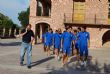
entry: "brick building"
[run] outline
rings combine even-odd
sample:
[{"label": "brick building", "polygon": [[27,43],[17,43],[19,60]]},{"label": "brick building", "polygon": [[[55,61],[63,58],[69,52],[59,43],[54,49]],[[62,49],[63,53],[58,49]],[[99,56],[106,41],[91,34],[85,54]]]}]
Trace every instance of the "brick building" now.
[{"label": "brick building", "polygon": [[89,33],[90,31],[91,39],[91,47],[102,47],[104,43],[110,41],[110,9],[110,5],[108,0],[30,0],[30,24],[32,24],[32,28],[36,36],[38,36],[40,39],[42,36],[42,35],[46,30],[46,29],[50,27],[55,31],[55,29],[62,28],[60,29],[64,30],[65,26],[72,26],[73,28],[76,27],[80,27],[86,25],[88,27],[87,30]]}]

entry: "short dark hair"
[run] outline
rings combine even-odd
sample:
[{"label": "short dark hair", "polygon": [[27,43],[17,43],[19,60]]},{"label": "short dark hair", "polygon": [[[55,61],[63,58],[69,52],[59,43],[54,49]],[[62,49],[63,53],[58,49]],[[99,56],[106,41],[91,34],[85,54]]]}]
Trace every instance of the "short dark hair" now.
[{"label": "short dark hair", "polygon": [[80,27],[76,28],[80,31],[81,31],[81,28]]},{"label": "short dark hair", "polygon": [[71,28],[70,26],[67,26],[66,29],[67,30]]},{"label": "short dark hair", "polygon": [[77,33],[77,30],[75,28],[74,32]]},{"label": "short dark hair", "polygon": [[58,30],[54,31],[57,32],[58,32]]},{"label": "short dark hair", "polygon": [[87,27],[85,26],[81,27],[86,30]]},{"label": "short dark hair", "polygon": [[32,27],[32,25],[30,24],[26,25]]},{"label": "short dark hair", "polygon": [[52,28],[49,28],[49,31],[52,31]]}]

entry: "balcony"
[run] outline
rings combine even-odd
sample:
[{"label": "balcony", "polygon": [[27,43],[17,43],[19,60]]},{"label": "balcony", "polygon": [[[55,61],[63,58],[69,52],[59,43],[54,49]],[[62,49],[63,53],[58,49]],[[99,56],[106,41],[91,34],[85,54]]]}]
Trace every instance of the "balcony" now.
[{"label": "balcony", "polygon": [[110,19],[97,18],[99,17],[96,18],[96,16],[92,17],[94,18],[86,18],[85,15],[84,15],[77,17],[73,15],[75,14],[71,13],[65,13],[64,16],[64,24],[68,25],[81,26],[85,25],[88,26],[86,25],[90,26],[103,27],[110,28]]}]

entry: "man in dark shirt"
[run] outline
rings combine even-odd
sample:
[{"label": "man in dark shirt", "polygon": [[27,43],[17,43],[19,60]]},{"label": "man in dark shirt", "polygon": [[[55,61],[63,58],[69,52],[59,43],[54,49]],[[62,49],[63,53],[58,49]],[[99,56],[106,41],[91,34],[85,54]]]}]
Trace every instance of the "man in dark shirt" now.
[{"label": "man in dark shirt", "polygon": [[26,29],[25,29],[21,31],[22,41],[21,49],[20,54],[20,65],[23,66],[23,63],[26,50],[27,52],[27,67],[30,68],[31,68],[31,62],[32,48],[32,43],[34,39],[34,34],[32,30],[31,29],[31,25],[29,25],[31,24],[27,25]]}]

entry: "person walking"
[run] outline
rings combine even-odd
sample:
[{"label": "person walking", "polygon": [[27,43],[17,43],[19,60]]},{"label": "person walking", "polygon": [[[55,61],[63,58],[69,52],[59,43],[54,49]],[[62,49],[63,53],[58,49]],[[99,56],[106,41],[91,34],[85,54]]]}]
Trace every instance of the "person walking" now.
[{"label": "person walking", "polygon": [[34,40],[34,36],[35,38],[33,31],[31,29],[31,24],[30,24],[26,26],[26,29],[24,29],[21,31],[22,41],[20,53],[20,65],[23,66],[23,63],[26,50],[27,52],[27,68],[31,69],[29,68],[31,68],[31,63],[32,49],[32,44]]},{"label": "person walking", "polygon": [[55,54],[55,58],[59,60],[60,59],[59,54],[61,46],[61,37],[63,36],[61,36],[59,31],[57,29],[56,32],[55,32],[53,37],[54,41]]},{"label": "person walking", "polygon": [[71,44],[73,43],[74,45],[75,41],[75,38],[73,34],[71,33],[71,29],[72,28],[68,27],[66,29],[66,33],[65,31],[62,35],[62,44],[63,52],[62,63],[63,67],[66,63],[67,65],[68,60],[71,50]]},{"label": "person walking", "polygon": [[79,33],[80,42],[79,43],[80,53],[81,65],[86,65],[87,60],[88,56],[88,49],[90,46],[90,36],[89,32],[86,31],[86,26],[85,26],[81,28],[81,31],[83,32]]},{"label": "person walking", "polygon": [[52,47],[53,43],[53,35],[51,27],[48,32],[47,32],[45,36],[46,38],[46,48],[47,56],[50,56],[50,48]]}]

